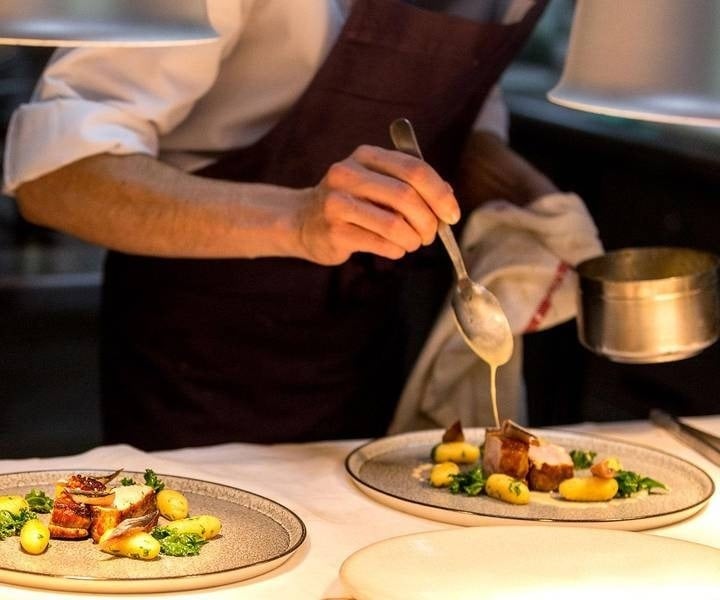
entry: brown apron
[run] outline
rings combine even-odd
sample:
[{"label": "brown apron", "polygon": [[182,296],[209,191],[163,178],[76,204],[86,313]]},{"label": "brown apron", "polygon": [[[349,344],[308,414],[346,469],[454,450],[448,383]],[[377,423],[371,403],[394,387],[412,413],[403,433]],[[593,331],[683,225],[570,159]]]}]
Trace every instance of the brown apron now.
[{"label": "brown apron", "polygon": [[[266,443],[382,436],[390,421],[408,371],[450,283],[449,261],[433,245],[397,262],[358,253],[342,265],[332,268],[293,258],[227,259],[167,259],[110,252],[107,257],[103,300],[101,357],[103,413],[107,443],[127,443],[151,449],[240,441]],[[388,124],[400,115],[412,119],[427,160],[449,181],[473,122],[489,91],[526,39],[546,4],[540,0],[516,24],[481,23],[413,7],[399,0],[358,0],[327,59],[297,103],[265,137],[250,147],[232,151],[197,175],[302,188],[318,184],[329,165],[349,155],[359,143],[389,147]]]}]

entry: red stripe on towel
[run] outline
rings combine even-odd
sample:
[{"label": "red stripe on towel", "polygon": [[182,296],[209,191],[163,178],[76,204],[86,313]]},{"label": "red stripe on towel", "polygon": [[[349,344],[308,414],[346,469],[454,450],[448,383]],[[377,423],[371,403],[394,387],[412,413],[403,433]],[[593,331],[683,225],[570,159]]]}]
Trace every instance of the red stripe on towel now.
[{"label": "red stripe on towel", "polygon": [[568,263],[561,261],[557,267],[555,275],[547,290],[546,294],[538,305],[523,333],[529,333],[537,331],[551,306],[551,300],[552,296],[562,282],[566,274],[571,267]]}]

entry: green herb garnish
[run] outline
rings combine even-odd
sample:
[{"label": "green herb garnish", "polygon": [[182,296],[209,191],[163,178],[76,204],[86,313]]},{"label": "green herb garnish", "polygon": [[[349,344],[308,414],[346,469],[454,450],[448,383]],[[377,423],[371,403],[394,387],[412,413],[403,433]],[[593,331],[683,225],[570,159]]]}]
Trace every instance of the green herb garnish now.
[{"label": "green herb garnish", "polygon": [[7,510],[0,510],[0,541],[10,536],[18,535],[24,524],[37,516],[33,511],[23,508],[16,514],[13,513]]},{"label": "green herb garnish", "polygon": [[53,499],[46,495],[42,490],[36,489],[31,489],[31,491],[25,495],[25,499],[29,505],[30,509],[36,513],[49,513],[53,510],[54,503]]},{"label": "green herb garnish", "polygon": [[618,484],[618,491],[615,497],[626,498],[642,490],[649,491],[656,488],[667,489],[666,485],[651,478],[642,476],[635,472],[622,470],[616,473],[614,477]]},{"label": "green herb garnish", "polygon": [[156,473],[151,469],[146,469],[145,471],[144,478],[145,484],[153,488],[156,493],[162,490],[166,486],[163,482],[158,479]]},{"label": "green herb garnish", "polygon": [[199,554],[201,548],[207,541],[201,535],[194,533],[178,533],[173,531],[166,527],[155,527],[151,535],[160,542],[160,553],[170,556],[193,556]]},{"label": "green herb garnish", "polygon": [[449,486],[449,491],[454,494],[463,493],[470,496],[478,496],[483,490],[485,485],[486,479],[482,470],[479,466],[474,468],[457,474],[451,475],[452,481]]},{"label": "green herb garnish", "polygon": [[[158,479],[156,473],[151,469],[146,469],[144,475],[144,480],[145,484],[153,488],[156,493],[162,490],[166,486],[162,481]],[[121,486],[126,486],[135,485],[136,483],[134,479],[127,477],[125,477],[120,480]]]},{"label": "green herb garnish", "polygon": [[580,450],[576,449],[569,452],[574,466],[577,469],[586,469],[591,467],[597,454],[596,452],[588,450]]}]

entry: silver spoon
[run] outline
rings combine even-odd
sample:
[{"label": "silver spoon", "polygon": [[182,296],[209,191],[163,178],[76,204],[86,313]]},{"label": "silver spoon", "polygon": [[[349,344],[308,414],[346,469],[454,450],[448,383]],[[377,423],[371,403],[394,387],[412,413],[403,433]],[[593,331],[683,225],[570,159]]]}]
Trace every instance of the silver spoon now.
[{"label": "silver spoon", "polygon": [[[456,285],[452,291],[451,302],[458,329],[471,349],[494,369],[510,360],[513,350],[513,336],[506,316],[496,297],[486,288],[470,279],[452,230],[448,224],[441,221],[438,227],[438,234],[450,257],[456,273]],[[390,126],[390,135],[397,150],[423,159],[412,125],[409,120],[402,118],[392,122]]]}]

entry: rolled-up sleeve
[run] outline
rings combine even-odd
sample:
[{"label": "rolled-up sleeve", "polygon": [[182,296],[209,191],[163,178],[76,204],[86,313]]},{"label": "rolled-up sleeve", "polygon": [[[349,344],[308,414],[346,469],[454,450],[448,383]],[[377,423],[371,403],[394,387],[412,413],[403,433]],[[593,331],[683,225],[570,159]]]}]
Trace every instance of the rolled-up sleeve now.
[{"label": "rolled-up sleeve", "polygon": [[214,83],[225,51],[237,38],[242,23],[226,14],[212,22],[221,37],[217,41],[193,46],[134,48],[78,48],[57,50],[39,80],[31,101],[18,107],[10,120],[5,144],[3,186],[5,193],[12,195],[19,185],[85,157],[101,153],[125,154],[140,153],[157,155],[160,136],[170,131],[187,116],[195,103]]}]

